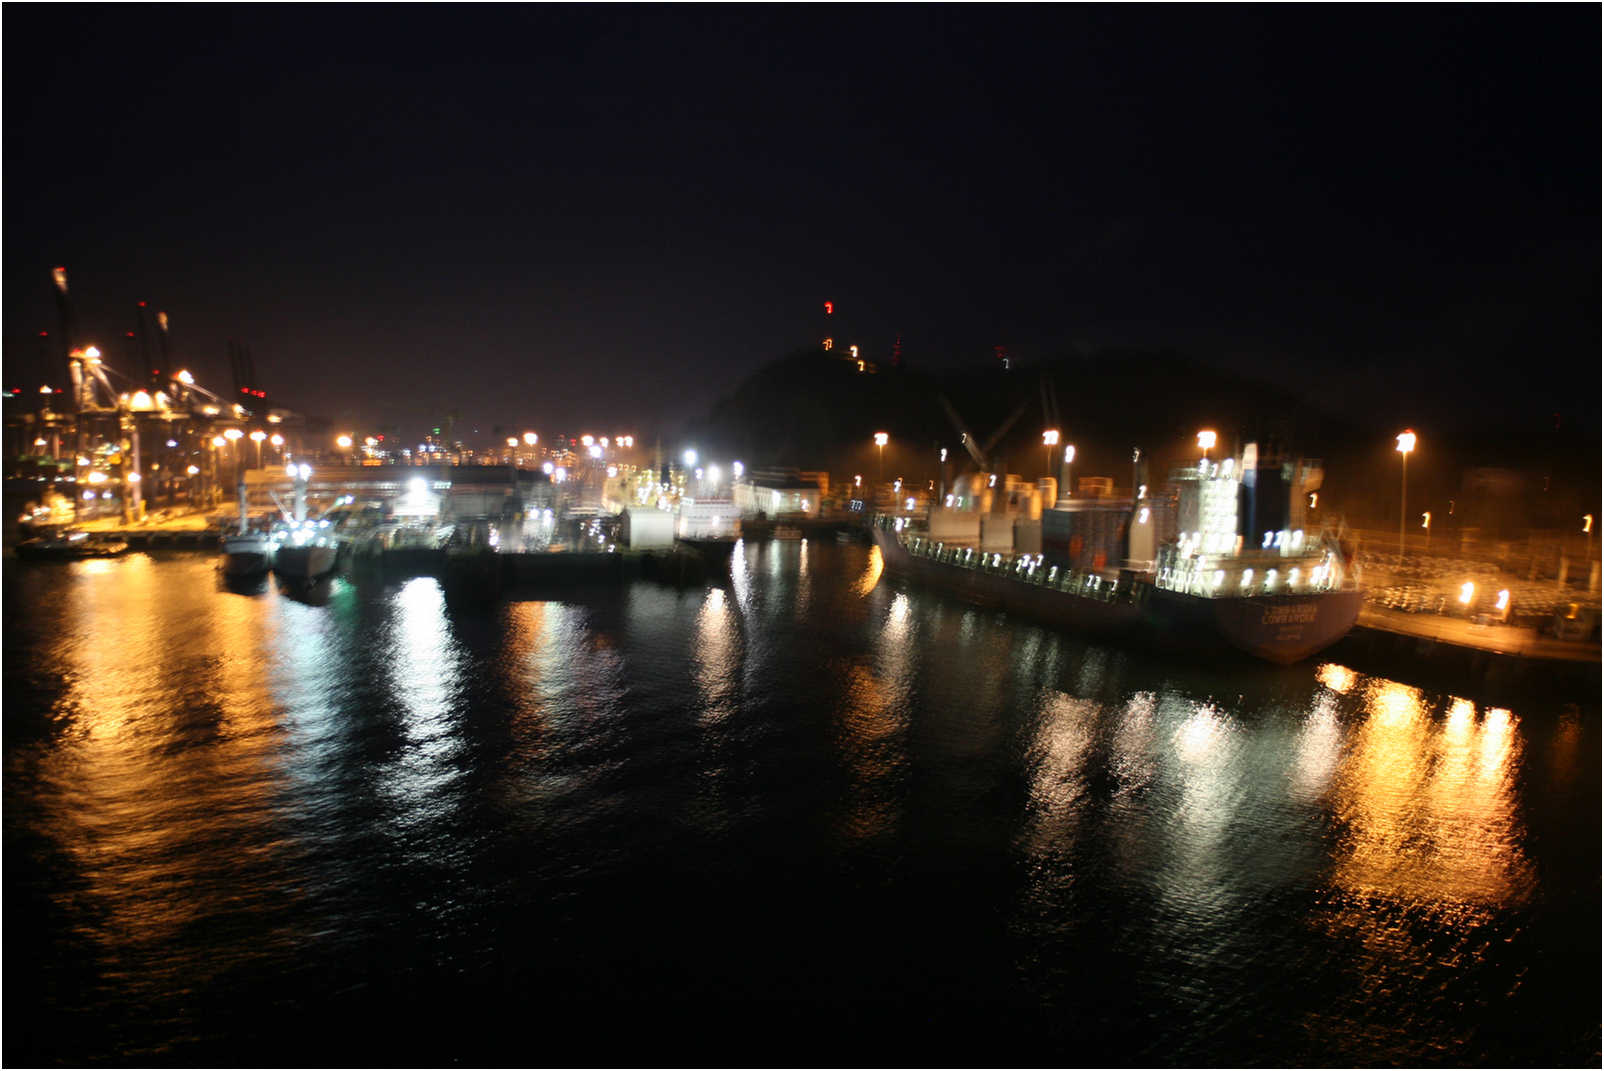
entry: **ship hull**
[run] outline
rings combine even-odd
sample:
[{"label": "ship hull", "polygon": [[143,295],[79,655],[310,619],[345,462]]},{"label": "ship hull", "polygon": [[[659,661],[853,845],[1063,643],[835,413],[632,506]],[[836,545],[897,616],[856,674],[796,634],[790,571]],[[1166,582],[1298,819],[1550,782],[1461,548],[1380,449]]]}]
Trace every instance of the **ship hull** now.
[{"label": "ship hull", "polygon": [[223,542],[223,573],[230,577],[250,577],[265,574],[273,567],[275,555],[275,544],[271,539],[250,536],[226,538]]},{"label": "ship hull", "polygon": [[336,564],[337,547],[322,544],[286,545],[278,547],[274,558],[273,573],[280,579],[288,581],[313,581],[332,572]]},{"label": "ship hull", "polygon": [[1074,593],[1028,579],[1016,579],[1014,574],[940,562],[910,553],[894,534],[878,526],[871,531],[887,571],[949,592],[969,603],[1024,616],[1046,624],[1102,638],[1162,648],[1241,653],[1276,664],[1291,664],[1309,657],[1345,636],[1357,620],[1361,597],[1357,590],[1260,597],[1204,598],[1160,589],[1140,580],[1113,597]]}]

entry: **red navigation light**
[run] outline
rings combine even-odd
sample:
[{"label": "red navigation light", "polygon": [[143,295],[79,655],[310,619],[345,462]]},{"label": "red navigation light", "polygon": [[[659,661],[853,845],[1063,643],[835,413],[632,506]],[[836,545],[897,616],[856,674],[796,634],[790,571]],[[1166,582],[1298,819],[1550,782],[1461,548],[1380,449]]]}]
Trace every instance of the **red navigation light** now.
[{"label": "red navigation light", "polygon": [[138,307],[147,307],[147,303],[144,301],[138,301]]},{"label": "red navigation light", "polygon": [[40,331],[39,333],[40,337],[48,337],[49,331]]},{"label": "red navigation light", "polygon": [[127,337],[134,337],[134,331],[129,331],[125,333]]},{"label": "red navigation light", "polygon": [[378,441],[384,442],[385,436],[381,434],[376,437]]},{"label": "red navigation light", "polygon": [[826,301],[824,304],[825,311],[827,315],[833,314],[833,301]]}]

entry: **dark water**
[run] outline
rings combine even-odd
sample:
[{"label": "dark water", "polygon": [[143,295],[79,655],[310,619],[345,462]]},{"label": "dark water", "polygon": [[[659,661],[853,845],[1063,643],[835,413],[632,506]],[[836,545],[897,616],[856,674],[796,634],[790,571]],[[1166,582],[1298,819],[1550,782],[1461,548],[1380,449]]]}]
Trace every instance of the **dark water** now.
[{"label": "dark water", "polygon": [[1600,750],[1598,693],[1542,695],[1506,708],[1319,663],[1284,669],[1180,663],[1091,644],[878,580],[874,551],[814,543],[741,547],[727,586],[681,590],[647,583],[546,597],[527,592],[490,608],[448,604],[433,580],[334,582],[314,601],[220,590],[210,559],[175,555],[47,567],[5,563],[4,1062],[387,1064],[1599,1064],[1600,996]]}]

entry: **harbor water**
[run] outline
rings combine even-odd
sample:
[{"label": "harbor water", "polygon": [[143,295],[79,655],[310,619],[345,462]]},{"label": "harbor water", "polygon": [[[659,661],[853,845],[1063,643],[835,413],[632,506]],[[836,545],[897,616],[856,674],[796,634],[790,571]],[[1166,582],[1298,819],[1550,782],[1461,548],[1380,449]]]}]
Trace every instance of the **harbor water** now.
[{"label": "harbor water", "polygon": [[22,1064],[1409,1065],[1598,1065],[1600,1044],[1600,750],[1598,689],[1535,689],[1519,703],[1421,687],[1320,658],[1287,668],[1168,657],[1087,642],[880,577],[878,551],[811,540],[738,545],[727,582],[677,586],[646,581],[457,601],[432,578],[339,577],[308,594],[224,588],[212,557],[167,551],[67,564],[4,563],[4,1063]]}]

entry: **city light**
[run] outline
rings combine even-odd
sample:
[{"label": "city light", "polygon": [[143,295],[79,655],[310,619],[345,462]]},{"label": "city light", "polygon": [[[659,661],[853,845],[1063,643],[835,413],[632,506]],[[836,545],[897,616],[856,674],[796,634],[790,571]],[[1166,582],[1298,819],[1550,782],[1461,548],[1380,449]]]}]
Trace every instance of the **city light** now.
[{"label": "city light", "polygon": [[1196,436],[1197,445],[1202,451],[1205,458],[1216,443],[1217,439],[1216,431],[1211,430],[1200,430]]},{"label": "city light", "polygon": [[217,448],[225,447],[227,440],[220,435],[212,437],[211,444]]},{"label": "city light", "polygon": [[233,443],[243,437],[244,433],[238,428],[228,428],[223,433],[224,437]]},{"label": "city light", "polygon": [[1461,587],[1459,598],[1460,603],[1468,605],[1474,597],[1475,587],[1474,583],[1466,581]]},{"label": "city light", "polygon": [[336,445],[342,449],[349,449],[353,443],[353,437],[349,434],[341,434],[336,439]]},{"label": "city light", "polygon": [[531,431],[524,433],[523,438],[525,444],[532,447],[538,443],[538,435]]},{"label": "city light", "polygon": [[683,459],[685,467],[690,468],[695,467],[697,460],[697,453],[695,449],[686,449],[683,454]]},{"label": "city light", "polygon": [[191,373],[187,370],[180,370],[176,377],[178,381],[186,385],[193,385],[195,381]]}]

